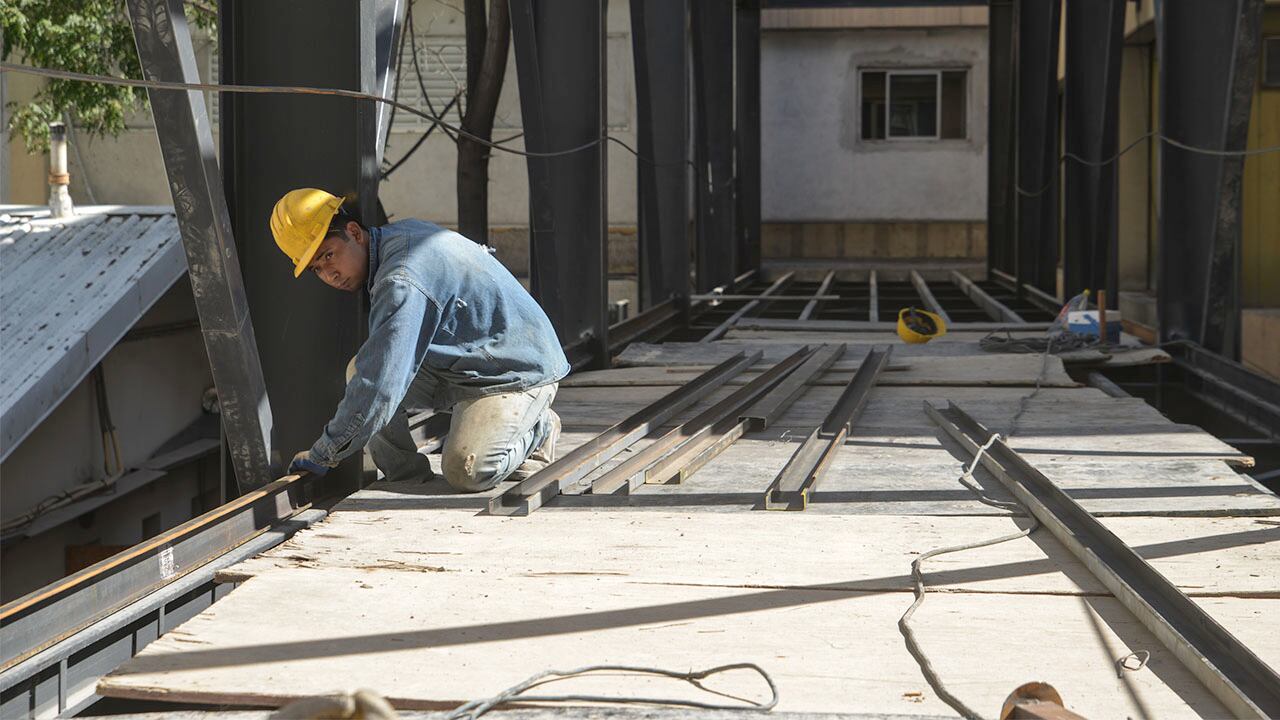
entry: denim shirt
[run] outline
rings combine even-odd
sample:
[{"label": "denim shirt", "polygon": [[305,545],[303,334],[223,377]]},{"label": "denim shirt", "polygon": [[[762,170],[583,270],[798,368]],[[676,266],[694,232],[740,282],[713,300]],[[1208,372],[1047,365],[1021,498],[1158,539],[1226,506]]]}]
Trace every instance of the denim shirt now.
[{"label": "denim shirt", "polygon": [[370,298],[369,335],[355,357],[355,371],[334,416],[308,454],[312,462],[329,467],[361,447],[391,420],[419,370],[431,373],[439,386],[435,409],[445,410],[458,402],[493,394],[518,392],[561,380],[570,369],[552,324],[536,301],[488,250],[457,233],[424,221],[409,219],[370,229],[368,287]]}]

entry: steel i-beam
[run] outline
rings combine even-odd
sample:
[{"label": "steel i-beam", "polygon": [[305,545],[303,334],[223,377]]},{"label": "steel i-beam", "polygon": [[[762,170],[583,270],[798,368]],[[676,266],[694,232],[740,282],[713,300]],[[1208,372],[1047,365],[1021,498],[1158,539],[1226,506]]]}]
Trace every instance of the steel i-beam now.
[{"label": "steel i-beam", "polygon": [[[1101,581],[1129,611],[1161,641],[1237,718],[1280,717],[1280,676],[1260,658],[1084,508],[1001,439],[996,439],[981,456],[981,464]],[[933,422],[972,455],[993,436],[991,432],[952,402],[942,411],[926,401],[923,407]]]},{"label": "steel i-beam", "polygon": [[569,486],[587,476],[609,460],[680,412],[713,392],[755,362],[760,356],[759,352],[749,356],[740,352],[703,373],[692,381],[638,411],[552,463],[529,478],[490,500],[488,510],[495,515],[528,515]]},{"label": "steel i-beam", "polygon": [[1024,192],[1017,195],[1017,269],[1015,275],[1020,283],[1028,283],[1044,289],[1055,288],[1058,250],[1058,139],[1059,96],[1058,75],[1061,0],[1037,0],[1019,3],[1017,15],[1017,52],[1018,56],[1016,134],[1017,182]]},{"label": "steel i-beam", "polygon": [[738,242],[735,230],[734,175],[734,0],[697,0],[691,3],[691,23],[693,43],[694,103],[694,137],[697,222],[696,227],[696,290],[706,292],[717,286],[728,284],[741,265],[737,257]]},{"label": "steel i-beam", "polygon": [[880,374],[888,364],[893,346],[888,346],[883,350],[871,349],[820,426],[814,429],[801,444],[765,492],[764,507],[768,510],[804,510],[808,505],[810,494],[817,486],[865,408]]}]

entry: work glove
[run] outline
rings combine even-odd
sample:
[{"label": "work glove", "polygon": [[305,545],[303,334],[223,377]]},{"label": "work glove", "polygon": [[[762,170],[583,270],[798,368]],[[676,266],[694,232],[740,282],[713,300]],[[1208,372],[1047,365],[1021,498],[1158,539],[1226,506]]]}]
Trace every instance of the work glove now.
[{"label": "work glove", "polygon": [[330,468],[316,463],[310,460],[308,456],[308,451],[301,451],[295,455],[290,464],[288,470],[288,474],[296,474],[304,472],[310,473],[318,477],[324,476],[328,472]]}]

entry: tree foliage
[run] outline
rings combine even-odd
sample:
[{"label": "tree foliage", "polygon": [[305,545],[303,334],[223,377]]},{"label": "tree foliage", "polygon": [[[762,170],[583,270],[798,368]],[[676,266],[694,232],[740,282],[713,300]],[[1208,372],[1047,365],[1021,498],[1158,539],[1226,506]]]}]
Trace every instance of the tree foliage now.
[{"label": "tree foliage", "polygon": [[[7,60],[16,55],[30,65],[86,73],[140,79],[141,70],[124,0],[5,0],[0,3],[0,27],[4,41],[1,57]],[[9,129],[21,136],[30,152],[45,152],[48,147],[48,123],[69,117],[78,129],[100,136],[115,136],[124,130],[128,113],[147,105],[145,89],[56,79],[50,79],[27,103],[8,103]],[[217,25],[216,0],[185,5],[190,23],[212,35]]]}]

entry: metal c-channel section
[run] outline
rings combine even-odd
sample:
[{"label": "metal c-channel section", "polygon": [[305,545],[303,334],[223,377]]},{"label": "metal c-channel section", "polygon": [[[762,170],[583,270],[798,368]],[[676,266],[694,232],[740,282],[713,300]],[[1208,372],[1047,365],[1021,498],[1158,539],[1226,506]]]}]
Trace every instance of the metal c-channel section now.
[{"label": "metal c-channel section", "polygon": [[748,356],[741,352],[701,374],[691,382],[666,395],[611,427],[522,482],[489,501],[488,512],[498,515],[528,515],[571,484],[585,477],[604,463],[681,411],[710,394],[755,362],[759,355]]},{"label": "metal c-channel section", "polygon": [[[1280,717],[1280,676],[1256,655],[1065,492],[999,438],[981,456],[981,463],[1141,621],[1237,718]],[[993,434],[952,402],[944,412],[925,401],[925,412],[943,431],[973,455]]]},{"label": "metal c-channel section", "polygon": [[[644,473],[644,483],[663,484],[671,482],[682,482],[736,441],[745,431],[748,422],[737,415],[750,404],[748,400],[713,424],[698,431],[677,449],[651,465]],[[806,345],[777,364],[758,378],[760,394],[767,392],[791,373],[809,357],[810,351]]]},{"label": "metal c-channel section", "polygon": [[764,507],[769,510],[802,510],[807,507],[810,493],[817,485],[835,457],[851,429],[866,407],[870,394],[880,374],[887,365],[892,352],[892,345],[882,350],[871,349],[819,428],[814,429],[798,448],[765,492]]},{"label": "metal c-channel section", "polygon": [[131,603],[180,578],[287,519],[306,507],[304,487],[309,476],[290,475],[267,485],[136,546],[0,607],[0,671],[5,669]]},{"label": "metal c-channel section", "polygon": [[[732,417],[770,389],[795,364],[788,358],[763,373],[692,419],[669,431],[634,455],[593,481],[591,488],[592,494],[628,493],[644,482],[644,471],[685,444],[704,437],[711,427],[728,417]],[[809,347],[804,346],[791,357],[807,355]],[[752,356],[753,361],[761,356],[762,352],[758,351]]]},{"label": "metal c-channel section", "polygon": [[810,381],[829,368],[845,351],[846,345],[842,343],[837,345],[824,345],[807,358],[803,364],[779,383],[747,411],[741,415],[740,419],[747,421],[747,431],[761,431],[767,429],[798,397],[808,386]]}]

